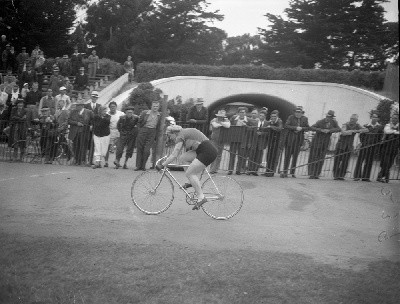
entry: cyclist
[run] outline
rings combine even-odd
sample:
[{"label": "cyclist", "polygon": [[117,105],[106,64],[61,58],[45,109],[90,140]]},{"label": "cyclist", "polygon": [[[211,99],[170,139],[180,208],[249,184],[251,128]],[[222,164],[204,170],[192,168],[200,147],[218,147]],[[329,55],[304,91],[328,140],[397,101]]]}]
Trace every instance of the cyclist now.
[{"label": "cyclist", "polygon": [[169,157],[160,165],[157,165],[157,169],[160,170],[172,162],[178,156],[180,151],[185,148],[187,152],[183,153],[179,160],[183,163],[190,163],[190,164],[186,171],[186,176],[191,184],[186,183],[183,187],[186,188],[193,187],[197,195],[197,201],[192,210],[198,210],[200,206],[207,202],[201,187],[200,181],[198,175],[217,158],[218,150],[214,145],[202,132],[194,128],[186,128],[184,129],[180,126],[172,125],[167,127],[167,135],[173,140],[175,140],[175,146],[173,151]]}]

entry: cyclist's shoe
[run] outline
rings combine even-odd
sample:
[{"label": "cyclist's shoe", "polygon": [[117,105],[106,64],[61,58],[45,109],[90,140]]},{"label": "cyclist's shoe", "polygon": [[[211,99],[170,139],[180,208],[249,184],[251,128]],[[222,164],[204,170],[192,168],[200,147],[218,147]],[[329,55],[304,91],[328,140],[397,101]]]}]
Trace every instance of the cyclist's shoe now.
[{"label": "cyclist's shoe", "polygon": [[183,189],[187,189],[192,187],[193,186],[189,183],[185,183],[182,187]]},{"label": "cyclist's shoe", "polygon": [[206,200],[208,199],[204,198],[200,201],[197,201],[193,208],[191,209],[194,210],[199,210],[202,205],[208,201]]}]

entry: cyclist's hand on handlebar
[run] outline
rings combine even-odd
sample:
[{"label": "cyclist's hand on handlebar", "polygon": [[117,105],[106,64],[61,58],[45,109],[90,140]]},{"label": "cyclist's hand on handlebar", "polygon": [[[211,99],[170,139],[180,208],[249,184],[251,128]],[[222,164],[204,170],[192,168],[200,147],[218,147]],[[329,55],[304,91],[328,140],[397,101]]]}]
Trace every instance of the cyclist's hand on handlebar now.
[{"label": "cyclist's hand on handlebar", "polygon": [[156,167],[157,170],[160,171],[164,169],[164,166],[161,164],[157,164]]}]

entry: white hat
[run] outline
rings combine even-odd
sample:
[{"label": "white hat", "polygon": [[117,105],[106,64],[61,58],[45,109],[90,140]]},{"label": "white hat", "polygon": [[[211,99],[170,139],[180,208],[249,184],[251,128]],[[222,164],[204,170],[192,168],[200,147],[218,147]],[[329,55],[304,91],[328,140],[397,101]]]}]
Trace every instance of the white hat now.
[{"label": "white hat", "polygon": [[100,94],[96,91],[92,91],[91,96],[98,97],[99,95]]},{"label": "white hat", "polygon": [[61,86],[59,90],[61,91],[62,90],[66,90],[66,87],[62,86]]}]

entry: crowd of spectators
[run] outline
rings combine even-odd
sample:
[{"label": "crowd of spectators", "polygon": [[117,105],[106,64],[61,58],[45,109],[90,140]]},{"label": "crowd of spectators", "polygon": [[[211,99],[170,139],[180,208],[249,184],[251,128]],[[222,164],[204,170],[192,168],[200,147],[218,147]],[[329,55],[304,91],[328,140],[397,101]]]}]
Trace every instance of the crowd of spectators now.
[{"label": "crowd of spectators", "polygon": [[[267,108],[249,110],[245,107],[238,107],[236,113],[229,117],[224,109],[219,109],[213,118],[208,123],[208,111],[203,105],[203,99],[198,99],[192,107],[185,107],[180,96],[169,102],[169,107],[172,115],[178,123],[188,127],[194,127],[206,134],[211,133],[210,137],[218,148],[218,157],[210,168],[210,173],[217,173],[220,167],[221,158],[224,148],[229,151],[228,174],[245,174],[258,176],[260,173],[267,177],[271,177],[280,172],[280,177],[286,178],[290,175],[296,177],[297,160],[302,147],[308,142],[307,138],[312,134],[312,140],[309,150],[307,164],[309,179],[319,179],[329,149],[335,134],[338,142],[334,144],[333,161],[333,179],[338,180],[343,180],[348,172],[350,159],[354,152],[355,135],[359,134],[358,156],[353,174],[355,180],[370,181],[373,162],[379,160],[380,168],[377,181],[388,182],[390,169],[398,152],[399,144],[399,134],[398,113],[393,113],[390,122],[385,125],[380,125],[378,114],[373,112],[369,123],[362,125],[358,124],[358,114],[351,115],[349,121],[340,126],[332,109],[328,111],[325,118],[310,125],[302,107],[298,106],[285,122],[280,119],[278,110],[274,110],[269,113]],[[283,166],[278,169],[279,159]]]},{"label": "crowd of spectators", "polygon": [[[41,151],[46,163],[52,163],[56,156],[57,144],[67,143],[70,148],[67,152],[67,158],[77,165],[90,165],[94,168],[99,168],[104,159],[104,166],[108,167],[109,153],[116,149],[115,168],[127,168],[127,162],[131,157],[136,146],[136,170],[146,170],[146,164],[154,145],[160,124],[159,102],[153,102],[151,108],[135,115],[134,108],[127,107],[124,113],[118,111],[115,102],[109,103],[109,108],[102,107],[97,103],[98,93],[94,90],[88,103],[71,95],[74,90],[81,92],[88,89],[89,77],[95,76],[99,63],[99,59],[94,50],[88,59],[89,75],[85,73],[82,54],[76,48],[70,58],[66,55],[54,65],[44,94],[42,89],[44,76],[43,66],[46,60],[43,52],[38,45],[29,55],[24,47],[18,55],[3,35],[1,39],[2,68],[7,71],[0,85],[0,132],[2,140],[7,142],[9,147],[13,149],[11,161],[22,161],[25,151],[24,143],[14,144],[39,133]],[[399,144],[399,133],[398,114],[394,112],[389,123],[384,126],[379,123],[379,118],[376,113],[372,113],[371,121],[363,126],[358,123],[358,115],[352,114],[349,121],[339,126],[333,110],[328,111],[325,118],[310,125],[302,107],[298,106],[285,122],[280,119],[278,110],[270,111],[266,108],[253,108],[251,112],[245,107],[238,107],[233,115],[228,115],[225,109],[220,108],[211,120],[202,98],[189,100],[190,107],[182,103],[181,95],[168,103],[167,124],[178,123],[185,127],[198,129],[209,136],[218,148],[218,157],[211,166],[211,173],[218,173],[224,148],[229,151],[228,174],[246,174],[258,176],[261,172],[265,177],[272,177],[278,172],[283,179],[289,176],[296,177],[297,160],[306,135],[310,132],[314,134],[309,151],[307,166],[310,179],[319,179],[333,134],[339,134],[333,157],[333,178],[342,181],[348,171],[349,161],[353,151],[354,137],[359,132],[360,148],[353,176],[355,180],[370,181],[372,165],[378,154],[381,168],[378,177],[379,181],[388,182],[390,169],[398,152]],[[124,65],[127,71],[133,75],[133,64],[129,56]],[[123,165],[119,164],[126,147],[126,154]],[[70,80],[71,75],[75,75],[73,85]],[[278,164],[279,158],[283,165],[283,170]]]}]

